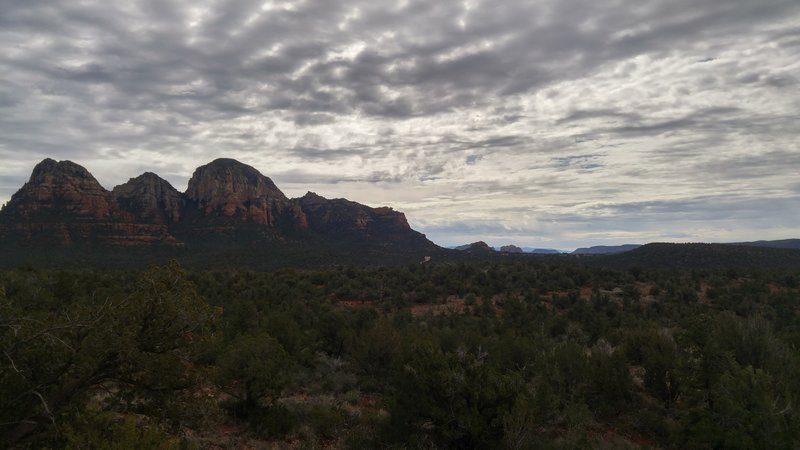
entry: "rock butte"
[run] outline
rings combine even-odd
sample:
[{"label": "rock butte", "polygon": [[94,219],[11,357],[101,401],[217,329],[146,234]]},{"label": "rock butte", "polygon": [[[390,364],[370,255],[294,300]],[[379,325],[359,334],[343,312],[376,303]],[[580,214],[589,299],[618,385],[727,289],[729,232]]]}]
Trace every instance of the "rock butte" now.
[{"label": "rock butte", "polygon": [[0,239],[67,245],[83,242],[124,247],[138,247],[155,245],[180,247],[203,236],[234,235],[244,229],[268,241],[285,239],[288,235],[296,239],[314,238],[331,240],[344,239],[412,242],[423,247],[437,248],[421,234],[411,229],[403,213],[387,207],[373,208],[343,199],[328,199],[310,192],[298,199],[287,198],[270,179],[252,167],[232,159],[218,159],[195,170],[185,193],[180,192],[156,174],[147,172],[108,191],[83,167],[70,161],[46,159],[35,167],[29,180],[0,211]]}]

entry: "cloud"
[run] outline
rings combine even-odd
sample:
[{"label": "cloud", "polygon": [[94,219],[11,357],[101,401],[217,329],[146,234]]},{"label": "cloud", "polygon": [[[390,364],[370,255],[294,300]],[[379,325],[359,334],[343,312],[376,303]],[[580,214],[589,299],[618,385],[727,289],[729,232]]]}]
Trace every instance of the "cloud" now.
[{"label": "cloud", "polygon": [[[680,217],[683,198],[741,196],[764,203],[761,213],[774,217],[775,231],[800,233],[780,198],[796,189],[798,78],[800,67],[800,6],[795,1],[647,0],[633,3],[580,0],[432,2],[421,0],[390,2],[303,0],[204,0],[108,2],[48,2],[35,0],[4,3],[0,23],[0,140],[0,180],[26,175],[41,158],[72,159],[90,168],[105,185],[119,183],[143,170],[164,169],[175,186],[184,184],[194,167],[221,156],[238,158],[299,189],[308,180],[321,195],[380,201],[411,209],[420,224],[444,223],[457,204],[459,233],[511,233],[515,230],[541,231],[505,206],[516,205],[543,218],[596,217],[595,204],[628,204],[646,199],[676,206],[660,216]],[[595,229],[552,230],[549,239],[573,242],[636,228],[635,224],[598,220]],[[761,223],[741,221],[741,234],[766,233]],[[665,220],[664,236],[680,234],[679,223]],[[471,229],[466,221],[501,223],[495,228]]]}]

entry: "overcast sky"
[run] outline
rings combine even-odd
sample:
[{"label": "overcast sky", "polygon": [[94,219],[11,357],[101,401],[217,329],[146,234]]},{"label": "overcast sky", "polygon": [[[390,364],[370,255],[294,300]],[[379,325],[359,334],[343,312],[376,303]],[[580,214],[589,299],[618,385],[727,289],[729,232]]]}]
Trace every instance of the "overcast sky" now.
[{"label": "overcast sky", "polygon": [[330,198],[343,197],[373,206],[388,205],[405,212],[412,226],[442,246],[484,240],[490,243],[562,248],[656,241],[727,241],[800,237],[800,3],[795,0],[408,0],[404,1],[258,0],[109,1],[105,0],[0,0],[0,204],[6,201],[27,180],[34,165],[43,158],[68,159],[87,167],[108,190],[145,171],[154,171],[183,191],[194,168],[219,157],[232,157],[253,166],[274,180],[289,197],[311,191]]}]

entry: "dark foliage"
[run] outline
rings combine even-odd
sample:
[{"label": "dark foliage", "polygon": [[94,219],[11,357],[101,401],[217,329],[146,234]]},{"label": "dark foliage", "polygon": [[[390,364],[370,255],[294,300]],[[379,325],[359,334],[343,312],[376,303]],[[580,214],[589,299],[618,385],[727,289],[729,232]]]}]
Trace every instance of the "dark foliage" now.
[{"label": "dark foliage", "polygon": [[[0,334],[4,360],[0,365],[0,434],[5,445],[101,447],[103,442],[124,441],[137,448],[180,446],[244,446],[244,441],[230,442],[209,431],[232,425],[247,439],[339,448],[698,448],[797,448],[800,443],[800,351],[800,292],[795,271],[738,269],[655,270],[640,266],[620,271],[524,258],[367,268],[335,267],[313,270],[189,272],[170,265],[140,273],[101,271],[56,272],[19,269],[0,273]],[[214,328],[210,325],[215,314],[222,314]],[[58,393],[74,386],[70,397]]]}]

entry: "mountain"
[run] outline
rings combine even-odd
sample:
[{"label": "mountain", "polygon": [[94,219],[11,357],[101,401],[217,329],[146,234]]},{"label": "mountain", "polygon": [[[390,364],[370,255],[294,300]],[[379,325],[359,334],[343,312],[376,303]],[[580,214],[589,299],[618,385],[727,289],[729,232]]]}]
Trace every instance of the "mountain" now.
[{"label": "mountain", "polygon": [[[106,191],[85,168],[70,161],[57,162],[51,159],[45,159],[35,167],[29,180],[0,211],[0,248],[6,249],[5,255],[15,254],[8,249],[24,247],[33,242],[41,249],[52,249],[59,246],[100,243],[122,247],[162,243],[168,245],[177,244],[165,224],[152,221],[136,220],[135,213],[122,208],[112,192]],[[7,263],[15,259],[7,256],[2,262]],[[20,250],[24,253],[31,250]]]},{"label": "mountain", "polygon": [[29,222],[50,221],[67,218],[74,221],[90,222],[109,218],[117,213],[113,198],[85,168],[69,161],[57,162],[51,159],[45,159],[35,167],[28,182],[14,195],[3,209],[6,217],[13,218],[20,222]]},{"label": "mountain", "polygon": [[527,253],[538,254],[561,254],[566,252],[557,249],[547,248],[522,247],[523,251]]},{"label": "mountain", "polygon": [[444,251],[409,226],[404,214],[387,207],[374,208],[344,199],[328,199],[311,192],[298,199],[290,199],[268,178],[252,167],[232,159],[218,159],[196,169],[184,194],[155,174],[147,172],[107,192],[85,168],[72,162],[46,159],[35,167],[29,180],[0,211],[0,248],[4,257],[0,263],[6,266],[27,263],[70,266],[125,265],[155,262],[171,258],[202,267],[246,266],[256,268],[269,268],[287,265],[316,265],[330,263],[382,263],[415,262]]},{"label": "mountain", "polygon": [[624,244],[626,245],[612,246],[594,246],[586,248],[579,248],[572,252],[572,254],[585,255],[590,255],[609,254],[625,252],[633,250],[641,246],[638,244]]},{"label": "mountain", "polygon": [[515,245],[509,244],[510,245],[503,246],[500,248],[500,252],[505,253],[524,253],[523,249]]},{"label": "mountain", "polygon": [[800,268],[800,250],[796,249],[763,247],[743,245],[692,243],[681,244],[673,243],[650,243],[627,252],[612,254],[600,255],[593,259],[586,258],[587,263],[617,268],[641,267],[654,268],[674,268],[678,269],[693,268],[715,269],[724,268]]},{"label": "mountain", "polygon": [[490,254],[495,252],[495,250],[483,241],[478,241],[473,243],[459,246],[453,249],[468,253],[479,254]]},{"label": "mountain", "polygon": [[146,172],[138,177],[130,179],[127,183],[114,187],[111,193],[121,209],[131,214],[134,221],[145,223],[170,224],[179,222],[182,216],[182,212],[185,202],[181,193],[154,173]]},{"label": "mountain", "polygon": [[190,180],[185,194],[187,202],[187,220],[217,225],[226,225],[248,223],[273,227],[277,225],[290,206],[288,199],[271,180],[252,167],[232,159],[218,159],[208,164],[197,168]]},{"label": "mountain", "polygon": [[762,240],[750,242],[742,242],[732,243],[732,245],[740,245],[761,247],[776,248],[796,249],[800,249],[800,239],[786,239],[782,240],[778,240],[768,241]]}]

